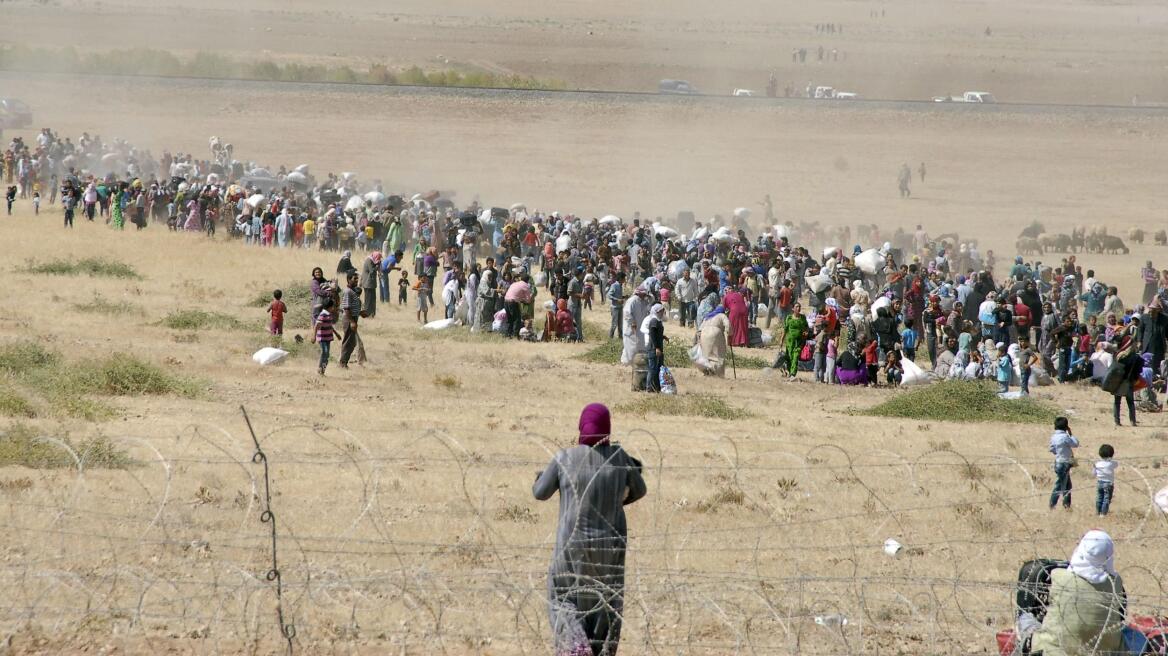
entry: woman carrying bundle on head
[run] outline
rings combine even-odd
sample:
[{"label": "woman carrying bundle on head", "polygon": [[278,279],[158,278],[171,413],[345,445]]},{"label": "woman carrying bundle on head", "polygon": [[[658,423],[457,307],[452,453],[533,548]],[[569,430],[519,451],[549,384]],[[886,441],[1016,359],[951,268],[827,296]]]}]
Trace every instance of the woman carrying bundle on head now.
[{"label": "woman carrying bundle on head", "polygon": [[548,578],[549,617],[556,656],[612,656],[616,654],[622,626],[625,552],[627,545],[627,528],[623,507],[643,497],[647,491],[640,462],[626,453],[620,445],[610,443],[610,413],[603,404],[590,404],[584,408],[579,421],[578,445],[558,452],[535,481],[532,492],[537,500],[548,500],[559,490],[560,504],[558,531]]}]

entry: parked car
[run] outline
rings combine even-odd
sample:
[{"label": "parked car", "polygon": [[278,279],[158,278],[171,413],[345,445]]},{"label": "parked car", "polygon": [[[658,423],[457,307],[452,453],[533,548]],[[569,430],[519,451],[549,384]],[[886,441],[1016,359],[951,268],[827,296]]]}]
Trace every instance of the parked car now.
[{"label": "parked car", "polygon": [[21,128],[30,127],[33,123],[31,110],[28,105],[18,99],[10,98],[4,98],[0,100],[0,128]]},{"label": "parked car", "polygon": [[748,89],[734,89],[731,96],[740,97],[753,97],[759,95],[756,91]]},{"label": "parked car", "polygon": [[967,91],[961,96],[938,96],[933,98],[934,102],[951,102],[974,103],[995,103],[996,100],[992,94],[987,92],[973,91]]},{"label": "parked car", "polygon": [[678,80],[666,79],[659,82],[659,93],[667,94],[686,95],[698,94],[698,90],[685,80]]},{"label": "parked car", "polygon": [[819,86],[815,88],[812,97],[816,99],[826,99],[849,100],[858,99],[858,93],[838,91],[829,86]]}]

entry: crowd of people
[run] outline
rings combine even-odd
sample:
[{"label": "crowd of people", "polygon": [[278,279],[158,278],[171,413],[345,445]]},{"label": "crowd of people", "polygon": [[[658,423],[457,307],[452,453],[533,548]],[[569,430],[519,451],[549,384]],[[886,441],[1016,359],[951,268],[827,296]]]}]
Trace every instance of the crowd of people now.
[{"label": "crowd of people", "polygon": [[[885,235],[875,226],[860,226],[854,247],[831,246],[817,253],[800,244],[851,242],[851,230],[790,223],[770,225],[750,239],[747,210],[681,231],[635,215],[628,221],[471,204],[461,209],[434,191],[404,199],[346,173],[316,182],[304,166],[273,171],[235,160],[232,146],[212,138],[210,159],[166,152],[158,158],[123,141],[83,135],[75,142],[44,129],[31,144],[15,138],[2,154],[7,203],[60,204],[68,227],[75,215],[122,230],[124,223],[214,234],[218,228],[251,247],[311,249],[339,254],[334,277],[318,266],[311,276],[312,340],[319,344],[322,376],[332,359],[331,343],[340,337],[339,366],[365,360],[357,325],[377,317],[379,304],[412,302],[418,322],[430,328],[497,332],[511,339],[585,341],[585,312],[608,305],[608,339],[622,339],[622,363],[635,367],[647,391],[660,391],[673,323],[702,372],[721,377],[734,348],[778,344],[774,368],[795,379],[807,371],[818,384],[894,386],[912,379],[990,379],[1005,393],[1016,383],[1025,395],[1033,383],[1092,381],[1114,396],[1114,422],[1126,400],[1129,423],[1136,424],[1134,394],[1139,391],[1143,410],[1159,411],[1168,343],[1168,273],[1145,263],[1140,301],[1134,304],[1070,255],[1053,264],[1016,257],[1005,272],[973,239],[929,236],[922,226]],[[549,611],[558,654],[614,653],[620,633],[626,527],[622,508],[647,493],[638,462],[609,441],[610,419],[605,407],[593,404],[581,414],[579,446],[560,452],[539,476],[532,491],[539,500],[561,493],[561,525],[549,577]],[[1067,616],[1087,600],[1124,616],[1109,536],[1092,531],[1050,589],[1053,612],[1032,621],[1026,638],[1046,654],[1089,639],[1112,645],[1119,639],[1118,625]],[[1070,505],[1070,471],[1078,442],[1062,417],[1050,442],[1056,480],[1049,505]],[[1115,485],[1114,447],[1104,444],[1099,449],[1097,513],[1107,514]],[[281,336],[288,307],[277,290],[269,307],[271,333]],[[580,481],[591,482],[589,499],[579,498]],[[444,318],[431,320],[431,307],[442,307]],[[580,531],[582,517],[598,524]]]},{"label": "crowd of people", "polygon": [[[431,308],[440,307],[445,321],[525,340],[585,340],[584,311],[608,304],[611,318],[608,336],[624,338],[623,362],[644,370],[647,390],[659,390],[667,322],[693,328],[694,359],[708,374],[723,375],[728,350],[774,341],[780,348],[774,367],[793,377],[810,370],[816,382],[892,386],[925,373],[931,378],[990,379],[1004,392],[1017,385],[1025,395],[1033,382],[1091,380],[1115,395],[1115,423],[1123,401],[1134,424],[1136,392],[1144,410],[1158,410],[1168,332],[1168,274],[1147,264],[1140,273],[1145,283],[1139,303],[1125,302],[1117,291],[1070,255],[1053,264],[1017,258],[1001,273],[992,251],[980,252],[976,240],[950,234],[934,239],[920,226],[883,235],[877,226],[858,226],[854,248],[828,247],[818,254],[799,244],[851,242],[851,228],[830,229],[811,223],[769,225],[751,238],[748,209],[681,231],[655,221],[534,212],[519,204],[506,208],[471,205],[460,208],[436,191],[401,197],[348,173],[316,181],[305,166],[270,170],[236,159],[233,146],[212,137],[209,157],[164,151],[159,158],[124,141],[83,134],[75,141],[44,128],[30,144],[15,137],[2,154],[9,204],[47,194],[49,206],[61,202],[67,227],[76,213],[120,230],[128,220],[140,230],[153,223],[175,230],[215,233],[217,229],[256,247],[321,249],[342,252],[335,282],[313,300],[314,318],[331,292],[342,327],[355,328],[359,316],[375,317],[377,302],[389,303],[396,284],[398,304],[407,303],[411,292],[418,322],[431,323]],[[774,221],[769,197],[765,202],[768,225]]]}]

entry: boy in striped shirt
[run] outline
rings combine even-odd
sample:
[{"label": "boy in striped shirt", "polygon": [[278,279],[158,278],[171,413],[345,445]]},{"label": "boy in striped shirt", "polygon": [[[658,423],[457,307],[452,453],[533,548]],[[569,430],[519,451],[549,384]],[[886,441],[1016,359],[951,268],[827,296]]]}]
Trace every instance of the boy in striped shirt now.
[{"label": "boy in striped shirt", "polygon": [[331,311],[333,307],[332,298],[326,300],[313,326],[313,341],[318,342],[321,350],[318,372],[323,376],[329,361],[331,342],[335,339],[334,321]]}]

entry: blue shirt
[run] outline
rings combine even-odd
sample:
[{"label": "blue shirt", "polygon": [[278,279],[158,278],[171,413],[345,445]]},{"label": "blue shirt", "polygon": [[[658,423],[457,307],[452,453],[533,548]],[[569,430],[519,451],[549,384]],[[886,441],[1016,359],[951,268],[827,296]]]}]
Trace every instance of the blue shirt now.
[{"label": "blue shirt", "polygon": [[1080,446],[1079,441],[1073,435],[1061,430],[1056,432],[1051,436],[1049,450],[1055,457],[1055,463],[1070,463],[1074,458],[1072,449]]},{"label": "blue shirt", "polygon": [[997,365],[997,381],[1007,383],[1010,381],[1012,372],[1012,363],[1010,358],[1008,355],[1004,355],[999,357]]},{"label": "blue shirt", "polygon": [[620,282],[613,282],[609,287],[607,294],[607,299],[615,306],[623,305],[623,289]]},{"label": "blue shirt", "polygon": [[906,329],[902,333],[902,348],[907,349],[915,349],[917,341],[917,337],[915,329]]}]

